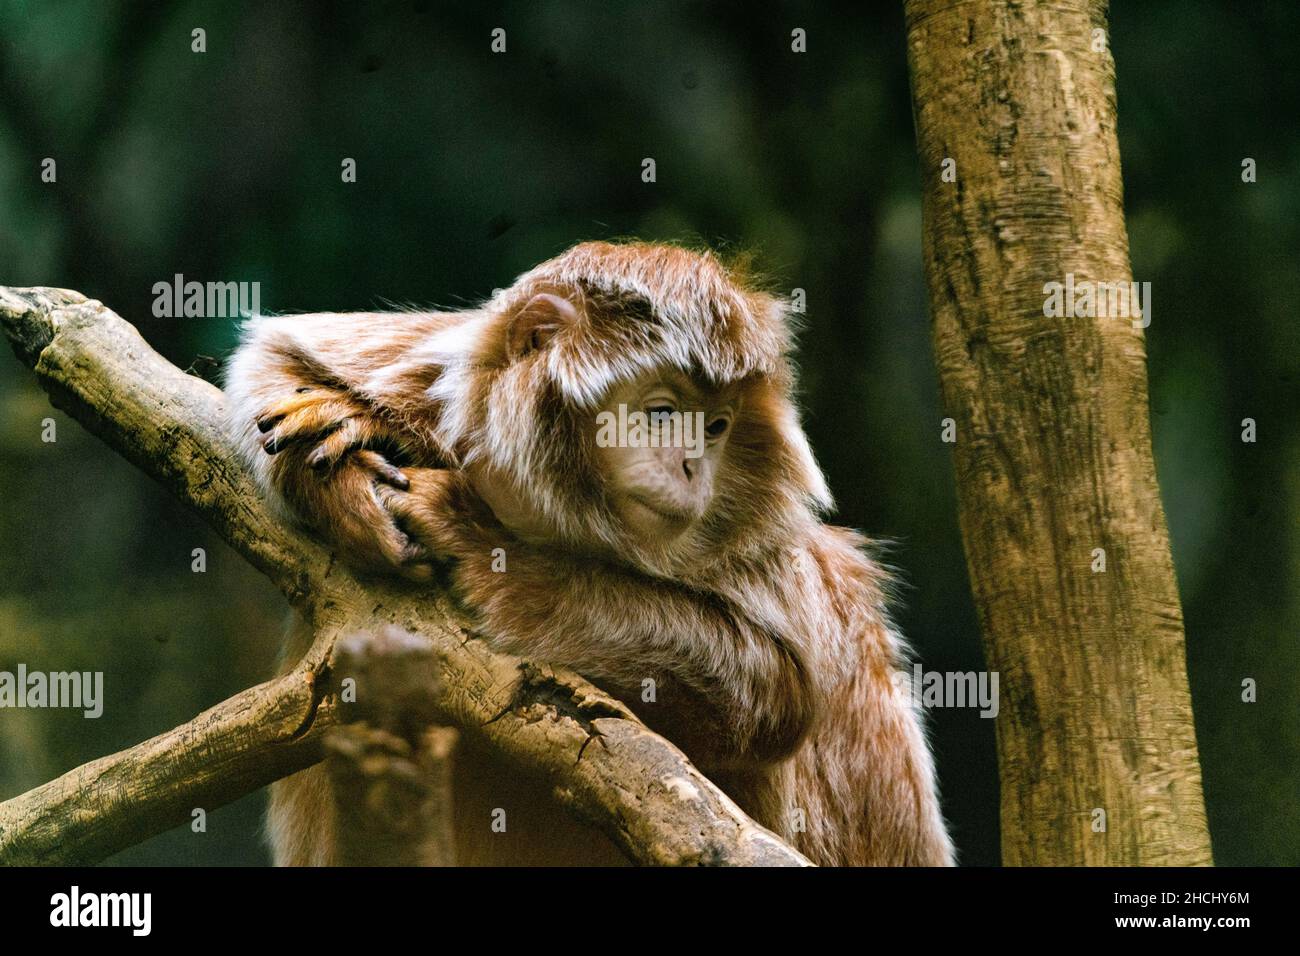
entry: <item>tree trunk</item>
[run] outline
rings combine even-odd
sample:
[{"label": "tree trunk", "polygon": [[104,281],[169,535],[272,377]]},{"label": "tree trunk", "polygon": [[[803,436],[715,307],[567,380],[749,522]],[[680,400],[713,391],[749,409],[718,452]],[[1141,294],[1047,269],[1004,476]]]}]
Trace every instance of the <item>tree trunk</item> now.
[{"label": "tree trunk", "polygon": [[1114,72],[1103,0],[953,3],[949,0],[909,0],[905,3],[915,119],[923,182],[924,253],[943,401],[955,424],[954,455],[963,539],[989,667],[1000,672],[1003,695],[998,723],[1003,860],[1014,865],[1182,865],[1211,863],[1185,660],[1182,618],[1151,448],[1143,328],[1151,316],[1148,294],[1119,317],[1113,304],[1092,317],[1080,294],[1076,316],[1050,317],[1047,283],[1128,283],[1131,278],[1117,141]]}]

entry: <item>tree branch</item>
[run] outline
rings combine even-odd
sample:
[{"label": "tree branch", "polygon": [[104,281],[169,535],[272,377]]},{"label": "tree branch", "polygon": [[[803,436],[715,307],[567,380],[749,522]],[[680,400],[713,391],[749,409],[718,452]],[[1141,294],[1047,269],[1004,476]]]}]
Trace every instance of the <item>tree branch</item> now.
[{"label": "tree branch", "polygon": [[749,818],[671,744],[647,729],[627,708],[578,676],[494,653],[461,626],[445,597],[392,581],[361,581],[317,542],[277,520],[242,467],[227,431],[221,391],[182,372],[154,352],[133,327],[96,301],[66,290],[0,288],[0,324],[19,358],[32,368],[53,402],[198,511],[231,545],[272,580],[302,612],[316,633],[312,646],[292,672],[241,693],[167,734],[91,763],[0,805],[0,862],[11,864],[90,863],[186,820],[192,807],[216,807],[321,759],[321,735],[336,720],[331,676],[335,642],[342,635],[397,626],[425,637],[432,647],[441,717],[491,745],[509,764],[547,779],[557,800],[610,837],[632,861],[651,864],[806,865],[807,860]]}]

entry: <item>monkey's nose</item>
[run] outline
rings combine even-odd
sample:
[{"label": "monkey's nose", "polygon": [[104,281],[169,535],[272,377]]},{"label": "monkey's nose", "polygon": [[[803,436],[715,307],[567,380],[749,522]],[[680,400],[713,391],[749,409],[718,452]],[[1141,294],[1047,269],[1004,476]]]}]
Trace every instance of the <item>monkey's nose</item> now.
[{"label": "monkey's nose", "polygon": [[696,460],[683,456],[682,461],[682,468],[688,482],[692,480],[699,469]]}]

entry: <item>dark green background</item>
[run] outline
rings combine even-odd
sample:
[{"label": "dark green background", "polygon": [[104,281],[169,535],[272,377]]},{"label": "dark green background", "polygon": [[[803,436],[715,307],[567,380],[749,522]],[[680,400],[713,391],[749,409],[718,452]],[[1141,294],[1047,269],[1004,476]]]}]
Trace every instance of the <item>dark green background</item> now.
[{"label": "dark green background", "polygon": [[[920,259],[920,211],[900,4],[599,4],[83,3],[0,2],[0,284],[72,287],[108,303],[181,367],[231,349],[232,322],[151,318],[152,285],[180,272],[192,280],[260,281],[263,309],[285,312],[472,303],[577,240],[617,236],[696,240],[752,251],[780,288],[806,288],[810,312],[801,350],[807,429],[840,504],[836,520],[897,541],[891,556],[908,584],[898,616],[929,669],[975,670],[982,660],[957,526],[949,448],[943,444]],[[1220,864],[1300,864],[1300,650],[1297,646],[1300,442],[1296,423],[1300,228],[1300,74],[1294,52],[1300,4],[1131,1],[1111,11],[1126,199],[1135,278],[1153,283],[1154,321],[1148,332],[1156,454],[1186,614],[1190,671],[1215,855]],[[57,711],[0,711],[0,798],[20,792],[80,763],[164,730],[269,674],[285,610],[277,594],[196,519],[47,404],[19,363],[0,356],[0,669],[105,669],[107,712],[98,722]],[[944,801],[964,863],[996,863],[999,843],[993,724],[968,710],[938,712],[933,723]],[[119,863],[261,863],[260,794],[211,815],[206,835],[180,829],[116,857]],[[790,53],[790,28],[808,29],[808,53]],[[507,29],[508,53],[489,53],[489,30]],[[190,572],[191,548],[208,549],[208,573]],[[340,183],[341,158],[357,159],[359,182]],[[58,443],[39,441],[41,419],[58,419]],[[38,180],[45,156],[58,160],[58,184]],[[1242,157],[1258,160],[1259,182],[1241,183]],[[207,54],[189,52],[192,28],[207,29]],[[1238,440],[1243,417],[1258,421],[1258,443]],[[658,183],[641,183],[640,161],[656,158]],[[1259,702],[1240,702],[1244,677],[1258,681]]]}]

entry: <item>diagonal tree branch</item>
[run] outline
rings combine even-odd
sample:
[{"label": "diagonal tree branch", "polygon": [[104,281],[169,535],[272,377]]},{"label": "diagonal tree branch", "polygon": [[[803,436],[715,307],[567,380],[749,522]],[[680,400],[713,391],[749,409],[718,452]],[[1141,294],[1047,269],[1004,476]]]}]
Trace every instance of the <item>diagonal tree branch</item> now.
[{"label": "diagonal tree branch", "polygon": [[92,761],[0,805],[0,865],[87,865],[189,820],[194,807],[209,809],[226,804],[319,760],[320,726],[301,734],[303,719],[312,713],[313,701],[310,687],[292,675],[243,691],[183,725],[119,753]]},{"label": "diagonal tree branch", "polygon": [[514,766],[550,781],[556,800],[605,833],[635,862],[652,864],[807,865],[807,860],[749,818],[670,743],[647,729],[627,708],[578,676],[494,653],[460,625],[445,598],[389,581],[360,581],[319,544],[276,519],[241,466],[226,428],[221,391],[177,369],[152,350],[133,327],[98,302],[67,290],[0,288],[0,324],[19,358],[32,368],[53,402],[203,515],[226,540],[279,587],[316,630],[313,644],[293,671],[237,695],[166,734],[81,767],[0,805],[0,864],[90,863],[187,820],[192,807],[217,807],[320,760],[322,732],[335,722],[330,668],[337,637],[394,624],[429,639],[439,677],[438,707],[446,720],[484,741]]}]

